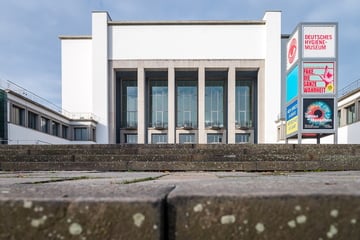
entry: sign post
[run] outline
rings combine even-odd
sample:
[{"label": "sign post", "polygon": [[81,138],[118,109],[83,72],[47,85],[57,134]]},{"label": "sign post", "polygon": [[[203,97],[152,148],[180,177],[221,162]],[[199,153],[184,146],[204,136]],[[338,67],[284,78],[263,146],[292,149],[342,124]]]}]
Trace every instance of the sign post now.
[{"label": "sign post", "polygon": [[337,61],[338,44],[337,37],[337,23],[300,23],[291,35],[287,44],[286,85],[286,141],[291,138],[297,138],[299,144],[305,138],[316,138],[319,144],[320,138],[329,135],[334,135],[334,143],[337,143],[337,123],[336,125],[337,113],[336,109],[337,103],[336,95],[337,91]]}]

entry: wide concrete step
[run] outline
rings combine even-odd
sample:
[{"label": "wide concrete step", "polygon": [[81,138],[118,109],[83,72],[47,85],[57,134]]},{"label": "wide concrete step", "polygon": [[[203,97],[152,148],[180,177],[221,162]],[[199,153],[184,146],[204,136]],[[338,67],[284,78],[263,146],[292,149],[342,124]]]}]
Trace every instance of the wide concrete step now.
[{"label": "wide concrete step", "polygon": [[313,239],[329,239],[358,240],[360,235],[360,172],[255,173],[223,172],[179,172],[175,173],[143,172],[0,172],[0,240],[15,239],[90,239],[94,240],[113,239],[160,239],[164,240],[215,239],[242,239],[246,240],[269,239],[290,239],[294,240]]},{"label": "wide concrete step", "polygon": [[282,145],[278,144],[254,145],[187,145],[166,144],[164,145],[46,145],[0,146],[0,170],[21,170],[25,171],[38,170],[61,170],[62,166],[66,170],[91,170],[125,171],[129,170],[158,171],[208,170],[229,171],[235,170],[246,171],[273,171],[284,170],[293,171],[316,170],[360,170],[360,145]]}]

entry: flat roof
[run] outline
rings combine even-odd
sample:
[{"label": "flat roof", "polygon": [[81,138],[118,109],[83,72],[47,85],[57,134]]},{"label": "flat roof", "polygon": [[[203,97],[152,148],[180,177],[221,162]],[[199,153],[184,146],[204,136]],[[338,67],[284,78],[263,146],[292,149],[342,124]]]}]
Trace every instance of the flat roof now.
[{"label": "flat roof", "polygon": [[236,20],[177,20],[173,21],[108,21],[108,26],[115,25],[265,25],[266,21],[262,20],[244,20],[240,21]]},{"label": "flat roof", "polygon": [[60,34],[59,39],[65,40],[76,39],[74,40],[79,39],[92,39],[92,36],[90,35],[61,35]]}]

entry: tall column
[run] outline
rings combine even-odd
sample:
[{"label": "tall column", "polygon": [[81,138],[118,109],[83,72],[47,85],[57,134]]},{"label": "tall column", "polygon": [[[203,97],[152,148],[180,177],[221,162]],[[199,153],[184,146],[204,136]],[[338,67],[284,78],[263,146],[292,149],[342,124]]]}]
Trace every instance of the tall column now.
[{"label": "tall column", "polygon": [[146,90],[145,77],[144,68],[140,67],[137,70],[137,98],[138,122],[137,130],[138,138],[138,144],[142,144],[146,143],[146,114],[145,109],[146,109],[145,105],[146,101],[145,102],[146,94]]},{"label": "tall column", "polygon": [[203,144],[206,143],[205,124],[205,68],[201,65],[198,70],[198,122],[198,138],[199,144]]},{"label": "tall column", "polygon": [[236,96],[236,72],[235,67],[230,67],[228,73],[228,77],[227,92],[228,96],[227,111],[227,129],[228,143],[231,144],[235,143],[235,124]]},{"label": "tall column", "polygon": [[168,71],[168,143],[172,144],[175,143],[175,117],[176,113],[175,102],[175,95],[176,97],[175,90],[175,70],[173,66],[169,66]]},{"label": "tall column", "polygon": [[109,94],[108,63],[108,20],[110,19],[107,12],[93,12],[92,15],[92,80],[93,89],[92,87],[93,95],[92,103],[93,105],[93,113],[100,118],[99,119],[96,130],[97,143],[105,144],[109,143],[109,98]]}]

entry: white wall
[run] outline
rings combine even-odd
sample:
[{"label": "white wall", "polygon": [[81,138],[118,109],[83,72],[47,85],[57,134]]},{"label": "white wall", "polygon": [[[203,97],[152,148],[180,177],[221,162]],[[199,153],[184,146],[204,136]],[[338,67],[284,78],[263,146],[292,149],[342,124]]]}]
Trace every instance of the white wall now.
[{"label": "white wall", "polygon": [[265,51],[263,41],[265,34],[265,25],[259,24],[257,25],[136,25],[117,25],[109,27],[109,59],[115,60],[128,59],[263,59],[265,56]]},{"label": "white wall", "polygon": [[9,144],[51,144],[74,144],[74,142],[58,137],[57,137],[24,127],[9,123],[8,126],[8,136]]},{"label": "white wall", "polygon": [[70,39],[63,38],[61,41],[61,52],[62,60],[61,58],[62,72],[62,108],[71,112],[92,112],[92,39],[80,39],[68,38]]},{"label": "white wall", "polygon": [[97,143],[109,143],[109,102],[109,90],[108,67],[108,16],[106,12],[94,12],[92,16],[92,66],[94,66],[92,69],[92,81],[93,85],[92,94],[92,100],[93,104],[92,111],[99,119],[96,130]]},{"label": "white wall", "polygon": [[281,104],[281,12],[266,12],[266,13],[263,19],[266,21],[266,34],[263,40],[266,47],[265,64],[265,87],[264,85],[265,95],[264,110],[265,119],[258,119],[258,121],[265,121],[264,124],[265,129],[263,142],[259,143],[277,143],[277,127],[275,121],[277,120],[277,116],[280,112]]}]

